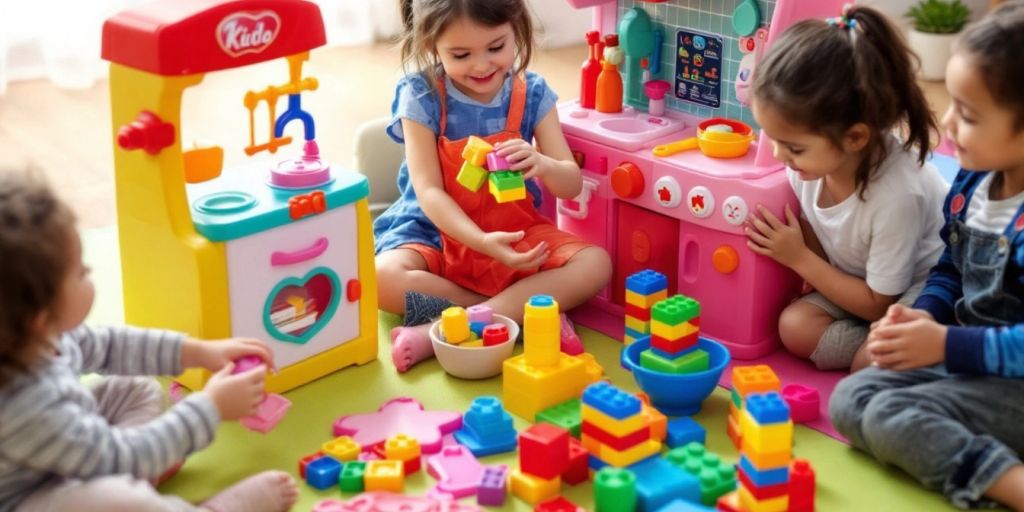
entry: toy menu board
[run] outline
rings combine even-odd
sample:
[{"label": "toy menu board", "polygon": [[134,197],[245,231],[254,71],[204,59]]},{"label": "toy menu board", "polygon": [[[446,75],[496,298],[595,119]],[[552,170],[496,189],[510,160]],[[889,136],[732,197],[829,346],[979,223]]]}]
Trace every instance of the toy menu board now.
[{"label": "toy menu board", "polygon": [[683,100],[717,109],[721,105],[723,45],[723,40],[721,36],[707,34],[680,29],[676,34],[676,45],[675,96]]}]

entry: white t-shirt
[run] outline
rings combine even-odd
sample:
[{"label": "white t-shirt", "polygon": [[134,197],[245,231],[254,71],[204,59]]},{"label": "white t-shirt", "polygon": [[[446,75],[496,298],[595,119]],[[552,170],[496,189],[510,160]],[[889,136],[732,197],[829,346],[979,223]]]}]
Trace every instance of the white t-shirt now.
[{"label": "white t-shirt", "polygon": [[894,137],[889,142],[889,153],[869,182],[863,201],[856,192],[840,203],[826,208],[818,207],[823,185],[823,179],[804,181],[791,169],[787,169],[787,175],[801,206],[803,216],[813,229],[832,265],[847,273],[864,279],[872,290],[880,294],[894,296],[903,294],[915,281],[924,280],[944,249],[939,233],[944,221],[942,206],[949,187],[932,164],[919,165],[913,155],[903,150],[900,141]]},{"label": "white t-shirt", "polygon": [[1016,215],[1021,204],[1024,200],[1024,192],[1003,200],[990,200],[990,194],[991,184],[997,173],[991,171],[978,185],[973,194],[968,208],[966,224],[969,227],[1001,235]]}]

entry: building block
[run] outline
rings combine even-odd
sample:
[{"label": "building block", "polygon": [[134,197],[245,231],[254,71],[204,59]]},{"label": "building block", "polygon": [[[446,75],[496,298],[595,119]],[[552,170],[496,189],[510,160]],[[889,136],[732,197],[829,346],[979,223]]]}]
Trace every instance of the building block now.
[{"label": "building block", "polygon": [[742,444],[746,444],[751,450],[764,453],[773,453],[791,449],[793,444],[793,423],[789,421],[785,423],[776,423],[764,425],[757,424],[753,419],[748,409],[741,413],[740,424],[740,430],[742,434]]},{"label": "building block", "polygon": [[366,470],[366,462],[360,461],[353,461],[344,465],[339,482],[341,492],[358,493],[363,492],[365,488],[364,482],[364,478]]},{"label": "building block", "polygon": [[627,289],[625,292],[625,302],[643,308],[650,309],[658,302],[667,298],[667,290],[661,291],[646,295],[641,294]]},{"label": "building block", "polygon": [[731,401],[737,410],[742,410],[743,404],[743,400],[735,388],[730,391],[730,395]]},{"label": "building block", "polygon": [[784,466],[776,469],[768,470],[759,470],[751,464],[749,460],[745,455],[741,454],[738,466],[738,471],[745,473],[746,478],[756,486],[760,487],[784,484],[788,484],[789,480],[789,466]]},{"label": "building block", "polygon": [[559,496],[543,502],[535,507],[535,512],[587,512],[584,508],[580,507],[563,497]]},{"label": "building block", "polygon": [[730,414],[727,419],[727,435],[737,450],[741,449],[742,443],[742,439],[740,422],[738,417]]},{"label": "building block", "polygon": [[701,503],[708,506],[713,506],[720,497],[735,490],[738,482],[734,465],[725,463],[715,454],[708,452],[702,444],[696,442],[692,442],[683,447],[672,449],[664,457],[673,464],[685,470],[698,479],[701,491]]},{"label": "building block", "polygon": [[504,157],[499,155],[497,152],[492,151],[486,155],[486,166],[489,172],[494,172],[506,170],[511,170],[510,165]]},{"label": "building block", "polygon": [[775,469],[784,466],[788,466],[792,460],[792,452],[791,448],[772,452],[762,452],[758,451],[747,442],[744,439],[741,443],[740,451],[744,454],[755,468],[759,470],[766,470]]},{"label": "building block", "polygon": [[677,499],[671,502],[667,505],[658,509],[657,512],[714,512],[714,509],[682,500]]},{"label": "building block", "polygon": [[642,428],[649,423],[642,413],[631,416],[629,418],[618,420],[607,415],[584,403],[581,407],[581,417],[583,423],[591,423],[609,434],[617,436],[625,436]]},{"label": "building block", "polygon": [[547,480],[558,477],[568,468],[569,460],[569,443],[570,435],[568,430],[548,423],[537,423],[521,433],[519,438],[520,454],[520,468],[523,473]]},{"label": "building block", "polygon": [[488,178],[490,186],[490,190],[507,191],[521,189],[525,188],[522,172],[509,170],[491,171]]},{"label": "building block", "polygon": [[789,510],[793,512],[813,512],[815,501],[815,474],[810,462],[804,459],[794,459],[790,467],[789,498]]},{"label": "building block", "polygon": [[790,415],[793,422],[797,424],[810,422],[816,420],[820,417],[820,394],[818,389],[800,384],[790,384],[782,387],[782,395],[790,410]]},{"label": "building block", "polygon": [[597,382],[587,387],[584,391],[582,397],[582,403],[595,409],[616,420],[622,420],[640,414],[642,408],[640,400],[635,396],[606,382]]},{"label": "building block", "polygon": [[333,431],[335,436],[350,435],[363,447],[364,452],[384,443],[389,438],[398,434],[404,434],[416,439],[419,443],[423,454],[432,454],[441,449],[443,436],[456,430],[462,426],[462,414],[456,412],[440,411],[425,411],[422,405],[414,399],[406,397],[399,397],[391,400],[382,405],[376,412],[372,413],[344,416],[335,421]]},{"label": "building block", "polygon": [[404,482],[404,474],[402,462],[397,460],[368,461],[364,476],[364,485],[366,491],[390,491],[398,493],[403,492]]},{"label": "building block", "polygon": [[695,332],[694,333],[677,339],[669,339],[652,334],[651,339],[651,345],[652,349],[673,355],[681,354],[693,349],[698,345],[699,337],[699,333]]},{"label": "building block", "polygon": [[517,442],[517,437],[512,418],[504,409],[500,400],[493,396],[483,396],[474,399],[468,411],[463,417],[463,428],[455,432],[454,436],[457,441],[468,448],[476,457],[507,452],[515,449]]},{"label": "building block", "polygon": [[505,190],[501,190],[494,188],[493,185],[489,185],[489,192],[497,203],[505,203],[522,200],[526,199],[527,192],[525,187]]},{"label": "building block", "polygon": [[572,436],[578,439],[581,434],[582,419],[581,414],[581,401],[575,398],[545,409],[536,415],[536,422],[552,424],[568,430]]},{"label": "building block", "polygon": [[646,269],[628,276],[625,283],[626,289],[642,295],[648,295],[668,289],[668,280],[665,275],[654,270]]},{"label": "building block", "polygon": [[347,436],[340,436],[323,444],[321,448],[321,452],[330,456],[340,461],[349,461],[356,460],[362,449],[361,445],[351,437]]},{"label": "building block", "polygon": [[709,357],[706,351],[698,349],[675,358],[676,359],[668,359],[657,354],[654,350],[649,349],[641,352],[641,367],[651,370],[664,373],[681,374],[695,373],[706,371],[709,367]]},{"label": "building block", "polygon": [[337,484],[343,467],[341,462],[329,456],[325,455],[312,461],[307,465],[305,478],[308,484],[316,489],[323,490],[333,486]]},{"label": "building block", "polygon": [[461,347],[472,348],[476,347],[477,348],[485,346],[483,340],[475,338],[470,341],[465,342],[458,345]]},{"label": "building block", "polygon": [[471,321],[470,324],[471,335],[475,338],[480,338],[482,341],[483,332],[488,324],[481,322]]},{"label": "building block", "polygon": [[737,473],[738,484],[747,489],[751,494],[755,500],[761,501],[779,497],[784,495],[788,495],[791,484],[779,484],[767,486],[756,486],[745,473],[741,471]]},{"label": "building block", "polygon": [[594,480],[594,504],[596,512],[632,512],[636,509],[637,499],[637,479],[633,472],[627,469],[607,467],[597,471]]},{"label": "building block", "polygon": [[740,487],[738,491],[739,498],[742,509],[746,512],[787,512],[788,506],[788,495],[786,495],[775,498],[764,500],[757,500],[746,487]]},{"label": "building block", "polygon": [[403,467],[403,474],[407,476],[419,471],[421,467],[421,449],[417,440],[403,434],[400,434],[387,440],[384,447],[385,451],[385,458],[389,460],[393,460],[401,462]]},{"label": "building block", "polygon": [[684,417],[682,418],[675,418],[668,421],[667,428],[666,444],[672,448],[680,447],[693,442],[703,445],[706,441],[706,430],[698,423],[690,417]]},{"label": "building block", "polygon": [[516,470],[511,473],[509,483],[510,493],[520,499],[532,505],[534,505],[559,495],[561,484],[560,476],[552,479],[545,479],[524,473],[520,470]]},{"label": "building block", "polygon": [[457,344],[466,341],[470,338],[470,329],[468,316],[465,309],[455,306],[446,309],[442,312],[441,319],[441,333],[447,343]]},{"label": "building block", "polygon": [[625,450],[615,450],[606,445],[598,445],[599,451],[594,451],[584,440],[583,445],[603,463],[611,466],[620,467],[626,467],[637,463],[658,454],[661,448],[661,443],[653,440],[648,440]]},{"label": "building block", "polygon": [[695,334],[699,334],[699,328],[688,322],[684,322],[679,324],[673,325],[666,324],[658,320],[654,317],[652,311],[651,330],[652,336],[659,336],[668,340],[674,340],[687,337]]},{"label": "building block", "polygon": [[508,467],[503,465],[485,467],[477,487],[477,501],[479,505],[494,506],[500,506],[504,505],[508,491]]},{"label": "building block", "polygon": [[298,467],[300,478],[305,479],[306,477],[306,470],[309,463],[325,455],[322,451],[317,451],[317,452],[303,457],[299,459],[298,463]]},{"label": "building block", "polygon": [[[549,407],[580,396],[585,387],[600,378],[603,370],[592,355],[584,353],[578,356],[563,355],[559,352],[557,365],[547,367],[539,367],[528,364],[525,354],[506,359],[503,364],[503,403],[508,411],[533,422],[537,413]],[[556,336],[554,348],[559,351],[559,343]]]},{"label": "building block", "polygon": [[781,389],[781,383],[779,379],[772,369],[766,365],[756,365],[754,366],[737,366],[732,368],[732,385],[739,393],[741,397],[745,397],[750,394],[755,393],[763,393],[771,391],[777,391]]},{"label": "building block", "polygon": [[607,446],[615,450],[623,451],[635,446],[648,440],[652,439],[650,426],[646,424],[643,428],[625,436],[616,436],[602,430],[598,427],[591,423],[585,423],[582,427],[582,436],[583,444],[590,450],[591,442]]},{"label": "building block", "polygon": [[489,306],[480,304],[467,307],[466,310],[470,322],[481,322],[486,325],[494,323],[493,314],[493,309]]},{"label": "building block", "polygon": [[588,481],[590,477],[588,460],[589,452],[577,438],[571,438],[569,448],[569,461],[567,469],[562,475],[562,481],[569,485],[576,485]]},{"label": "building block", "polygon": [[498,345],[507,342],[509,339],[509,334],[507,326],[503,324],[491,324],[484,327],[482,337],[484,346]]},{"label": "building block", "polygon": [[553,366],[559,363],[561,357],[560,344],[560,322],[558,304],[550,295],[537,295],[531,297],[524,308],[523,332],[524,336],[524,354],[529,365],[541,367]]},{"label": "building block", "polygon": [[629,468],[636,475],[637,481],[638,510],[643,512],[656,510],[677,499],[699,503],[701,495],[699,482],[697,478],[674,465],[662,457],[653,457]]},{"label": "building block", "polygon": [[645,423],[651,428],[651,439],[661,442],[664,442],[667,432],[667,417],[650,404],[650,397],[645,393],[639,392],[635,395],[643,402],[641,415],[645,418]]},{"label": "building block", "polygon": [[659,302],[652,307],[652,320],[671,326],[681,324],[689,321],[700,316],[700,303],[692,298],[677,294],[672,297]]},{"label": "building block", "polygon": [[439,453],[428,459],[427,472],[438,481],[432,492],[443,494],[448,494],[456,499],[472,495],[475,491],[484,471],[483,467],[466,447],[457,444],[444,446]]},{"label": "building block", "polygon": [[744,411],[750,414],[757,424],[762,425],[787,422],[790,418],[790,411],[788,406],[779,393],[774,391],[762,394],[753,394],[745,395],[744,407]]},{"label": "building block", "polygon": [[464,161],[456,177],[457,182],[470,191],[476,192],[487,182],[488,174],[487,170],[468,161]]},{"label": "building block", "polygon": [[650,325],[649,321],[633,317],[627,314],[625,317],[625,328],[629,329],[634,332],[638,332],[644,334],[650,334]]},{"label": "building block", "polygon": [[716,504],[716,510],[720,512],[744,512],[741,507],[738,490],[731,493],[729,493],[720,498]]},{"label": "building block", "polygon": [[486,158],[487,154],[493,151],[494,147],[483,139],[476,136],[470,136],[463,150],[461,155],[464,160],[473,164],[473,165],[483,167],[486,162]]},{"label": "building block", "polygon": [[627,303],[624,308],[624,314],[645,322],[649,322],[651,318],[651,310],[648,308],[643,308]]}]

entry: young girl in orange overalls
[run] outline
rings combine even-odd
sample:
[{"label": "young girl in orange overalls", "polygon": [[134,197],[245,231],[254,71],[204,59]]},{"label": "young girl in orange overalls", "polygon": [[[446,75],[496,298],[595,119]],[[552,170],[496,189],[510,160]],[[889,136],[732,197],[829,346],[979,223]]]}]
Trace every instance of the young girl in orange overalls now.
[{"label": "young girl in orange overalls", "polygon": [[[484,303],[498,313],[521,322],[524,304],[532,294],[549,294],[566,310],[590,299],[605,286],[612,272],[607,252],[559,229],[535,209],[540,197],[537,180],[559,198],[571,199],[581,191],[581,175],[560,129],[553,92],[539,75],[524,71],[532,51],[532,27],[524,0],[402,0],[402,13],[407,32],[402,47],[403,63],[415,62],[421,70],[403,77],[397,87],[389,136],[405,144],[406,158],[397,178],[402,197],[376,220],[374,227],[381,309],[406,316],[405,326],[392,331],[394,366],[402,372],[433,354],[428,332],[430,320],[451,304],[466,306]],[[483,138],[527,180],[528,199],[498,204],[484,186],[474,193],[455,181],[463,161],[461,154],[470,134]],[[582,346],[562,347],[566,352],[580,352]],[[536,138],[536,149],[529,141]]]}]

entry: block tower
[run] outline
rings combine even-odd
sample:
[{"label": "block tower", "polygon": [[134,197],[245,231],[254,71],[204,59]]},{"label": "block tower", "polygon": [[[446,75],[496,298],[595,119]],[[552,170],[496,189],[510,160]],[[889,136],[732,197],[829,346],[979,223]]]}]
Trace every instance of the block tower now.
[{"label": "block tower", "polygon": [[557,302],[551,296],[539,295],[531,298],[526,305],[523,324],[524,354],[503,361],[503,401],[508,411],[532,422],[538,412],[580,396],[586,387],[600,378],[603,370],[590,354],[584,353],[573,357],[560,351],[560,320]]},{"label": "block tower", "polygon": [[560,492],[562,475],[570,468],[570,433],[566,429],[546,423],[538,423],[523,431],[519,438],[519,453],[520,467],[510,474],[510,490],[512,494],[529,503],[534,505],[557,496]]},{"label": "block tower", "polygon": [[654,371],[677,374],[698,372],[707,370],[709,366],[709,354],[698,347],[700,314],[700,304],[694,299],[681,295],[676,295],[670,298],[657,302],[653,307],[651,313],[651,347],[641,353],[641,366]]},{"label": "block tower", "polygon": [[741,449],[741,414],[744,409],[745,397],[755,393],[780,392],[782,383],[772,369],[766,365],[757,365],[755,366],[737,366],[732,369],[732,385],[730,409],[727,427],[727,433],[737,450]]},{"label": "block tower", "polygon": [[590,469],[597,470],[606,466],[627,467],[659,453],[661,448],[661,442],[653,438],[648,417],[643,414],[643,405],[640,399],[606,382],[599,382],[589,386],[583,393],[581,410],[582,420],[582,444],[590,453]]},{"label": "block tower", "polygon": [[659,301],[667,298],[668,282],[666,276],[653,270],[644,270],[629,276],[626,280],[624,344],[628,345],[639,338],[650,334],[651,308]]},{"label": "block tower", "polygon": [[737,474],[739,482],[739,498],[742,509],[752,512],[788,512],[790,496],[790,464],[792,460],[793,430],[789,407],[778,392],[773,391],[766,393],[754,393],[746,397],[744,409],[741,414],[742,442]]},{"label": "block tower", "polygon": [[507,161],[496,153],[491,145],[479,137],[471,136],[463,150],[462,155],[464,162],[456,178],[458,182],[471,191],[476,192],[481,188],[484,182],[488,182],[488,192],[500,203],[526,199],[526,190],[521,171],[512,171]]}]

